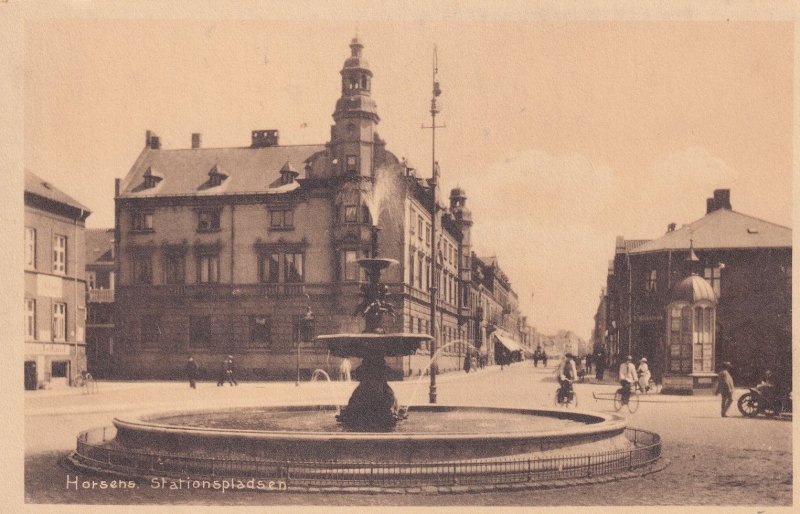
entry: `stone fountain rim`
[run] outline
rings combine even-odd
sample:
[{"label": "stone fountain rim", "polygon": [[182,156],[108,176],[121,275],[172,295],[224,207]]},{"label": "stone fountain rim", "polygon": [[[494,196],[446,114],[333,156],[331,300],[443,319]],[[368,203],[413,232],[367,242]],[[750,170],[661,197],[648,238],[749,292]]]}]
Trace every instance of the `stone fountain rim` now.
[{"label": "stone fountain rim", "polygon": [[409,432],[405,433],[385,432],[329,432],[307,431],[275,431],[222,428],[196,427],[162,424],[148,421],[148,417],[237,410],[244,408],[254,408],[276,410],[336,410],[338,406],[332,405],[309,404],[304,405],[270,406],[258,406],[145,412],[138,414],[134,420],[128,420],[115,417],[112,422],[117,429],[177,435],[192,435],[210,438],[238,438],[252,440],[338,441],[366,440],[376,442],[407,441],[462,441],[532,439],[556,440],[581,436],[617,432],[623,431],[627,426],[627,420],[619,415],[587,411],[574,411],[450,405],[444,406],[419,405],[410,407],[409,411],[424,412],[446,412],[454,410],[483,410],[493,412],[508,412],[520,414],[537,415],[570,419],[583,418],[598,418],[600,422],[558,430],[473,433],[461,432]]}]

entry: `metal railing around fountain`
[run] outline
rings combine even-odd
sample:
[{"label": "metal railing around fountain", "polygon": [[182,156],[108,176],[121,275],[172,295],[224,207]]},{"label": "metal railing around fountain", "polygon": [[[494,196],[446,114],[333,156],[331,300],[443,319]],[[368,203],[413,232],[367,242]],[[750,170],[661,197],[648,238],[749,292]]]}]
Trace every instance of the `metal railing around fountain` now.
[{"label": "metal railing around fountain", "polygon": [[625,428],[625,435],[633,444],[631,449],[541,458],[516,458],[451,462],[378,465],[361,462],[290,462],[261,459],[217,458],[137,451],[115,448],[111,442],[116,431],[112,426],[83,432],[78,436],[76,453],[72,456],[82,465],[88,468],[135,476],[162,476],[178,478],[262,478],[285,481],[289,486],[316,487],[384,487],[391,488],[408,487],[526,483],[530,484],[586,478],[632,471],[654,463],[661,457],[662,443],[659,434],[633,428]]}]

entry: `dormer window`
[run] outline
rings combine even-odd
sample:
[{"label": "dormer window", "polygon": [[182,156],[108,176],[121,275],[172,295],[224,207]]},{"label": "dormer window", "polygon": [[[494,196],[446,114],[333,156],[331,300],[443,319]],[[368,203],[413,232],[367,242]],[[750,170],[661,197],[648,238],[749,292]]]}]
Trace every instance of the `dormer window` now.
[{"label": "dormer window", "polygon": [[284,185],[293,183],[295,179],[299,174],[289,160],[282,167],[280,171],[281,179],[281,184]]},{"label": "dormer window", "polygon": [[212,232],[220,230],[220,211],[217,209],[206,209],[198,211],[198,232]]},{"label": "dormer window", "polygon": [[218,165],[214,165],[208,173],[209,177],[209,187],[215,187],[221,185],[224,180],[228,178],[228,174],[223,171]]},{"label": "dormer window", "polygon": [[153,169],[152,167],[148,167],[143,176],[144,180],[144,188],[152,188],[156,186],[164,177],[158,171]]}]

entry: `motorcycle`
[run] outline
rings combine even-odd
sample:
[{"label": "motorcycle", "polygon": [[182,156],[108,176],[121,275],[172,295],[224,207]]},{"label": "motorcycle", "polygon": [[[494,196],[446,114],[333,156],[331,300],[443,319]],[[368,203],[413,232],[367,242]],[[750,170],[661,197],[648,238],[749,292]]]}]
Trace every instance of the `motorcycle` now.
[{"label": "motorcycle", "polygon": [[748,389],[750,390],[738,399],[737,406],[741,414],[746,417],[754,417],[759,414],[763,414],[770,417],[776,417],[782,414],[792,414],[792,403],[791,392],[774,395],[770,398],[764,394],[763,390],[758,387]]}]

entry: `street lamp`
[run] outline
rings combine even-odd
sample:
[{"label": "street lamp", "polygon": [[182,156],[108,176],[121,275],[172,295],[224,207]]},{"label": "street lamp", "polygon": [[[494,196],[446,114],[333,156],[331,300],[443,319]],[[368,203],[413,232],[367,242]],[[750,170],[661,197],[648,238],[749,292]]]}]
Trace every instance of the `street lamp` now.
[{"label": "street lamp", "polygon": [[300,353],[301,343],[305,341],[310,341],[313,337],[313,327],[314,315],[311,306],[307,305],[305,314],[300,322],[297,347],[297,354],[296,367],[297,371],[296,380],[296,386],[299,386],[300,382]]}]

